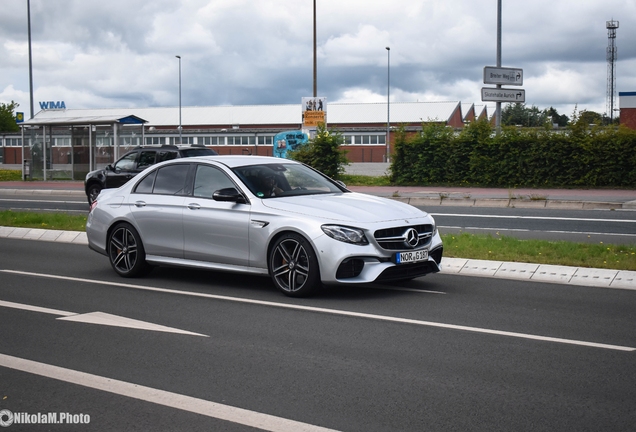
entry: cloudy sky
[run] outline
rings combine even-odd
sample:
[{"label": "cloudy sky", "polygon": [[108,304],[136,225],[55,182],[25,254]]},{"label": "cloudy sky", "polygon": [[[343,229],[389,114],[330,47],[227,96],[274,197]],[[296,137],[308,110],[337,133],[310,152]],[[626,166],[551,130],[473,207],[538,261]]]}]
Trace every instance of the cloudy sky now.
[{"label": "cloudy sky", "polygon": [[[302,97],[313,95],[313,0],[31,0],[34,106],[36,114],[41,101],[64,101],[67,108],[178,107],[179,65],[176,55],[182,56],[182,106],[300,104]],[[390,49],[390,96],[392,102],[451,101],[480,104],[484,66],[496,66],[497,0],[317,0],[318,95],[326,97],[328,102],[386,102],[387,92],[387,45]],[[502,67],[523,68],[526,103],[543,109],[553,106],[569,117],[574,109],[605,112],[607,85],[607,20],[617,20],[617,91],[636,91],[636,0],[502,0]],[[28,61],[27,0],[0,0],[0,103],[18,102],[27,119],[30,115]]]}]

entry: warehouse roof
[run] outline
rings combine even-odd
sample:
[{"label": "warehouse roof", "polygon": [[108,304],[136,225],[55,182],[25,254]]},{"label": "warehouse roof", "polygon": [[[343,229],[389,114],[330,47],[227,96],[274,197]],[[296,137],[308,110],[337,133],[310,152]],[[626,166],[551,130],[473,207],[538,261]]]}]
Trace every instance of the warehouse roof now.
[{"label": "warehouse roof", "polygon": [[[283,105],[218,106],[199,107],[183,106],[181,110],[182,123],[183,127],[192,126],[258,125],[302,124],[302,104],[288,104]],[[145,120],[147,126],[173,126],[179,124],[179,107],[158,107],[154,108],[121,108],[42,110],[24,124],[66,124],[70,121],[97,124],[98,120],[118,118],[134,117]],[[448,122],[460,107],[460,101],[449,102],[400,102],[390,103],[389,113],[390,123],[419,123],[429,121]],[[327,124],[368,124],[387,123],[387,103],[332,103],[327,105]],[[95,118],[94,122],[88,121]]]}]

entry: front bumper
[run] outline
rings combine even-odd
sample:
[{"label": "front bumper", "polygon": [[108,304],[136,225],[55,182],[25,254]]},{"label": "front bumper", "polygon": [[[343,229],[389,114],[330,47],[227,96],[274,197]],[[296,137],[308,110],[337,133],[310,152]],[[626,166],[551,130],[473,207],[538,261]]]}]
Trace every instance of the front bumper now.
[{"label": "front bumper", "polygon": [[325,236],[315,242],[316,250],[318,255],[322,281],[327,284],[358,284],[385,281],[406,280],[441,271],[441,261],[443,253],[443,246],[439,233],[435,233],[427,247],[429,254],[428,260],[419,263],[395,264],[392,259],[395,251],[383,249],[376,245],[357,246],[335,241]]}]

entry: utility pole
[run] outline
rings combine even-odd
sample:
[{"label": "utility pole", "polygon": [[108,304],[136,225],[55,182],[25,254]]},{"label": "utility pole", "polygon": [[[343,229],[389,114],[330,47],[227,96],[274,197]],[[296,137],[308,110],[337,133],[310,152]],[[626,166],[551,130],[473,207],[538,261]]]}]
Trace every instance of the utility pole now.
[{"label": "utility pole", "polygon": [[316,0],[313,0],[313,98],[317,97],[317,42],[316,21]]},{"label": "utility pole", "polygon": [[608,31],[607,64],[608,64],[607,77],[607,103],[606,110],[610,119],[610,124],[613,124],[615,99],[616,99],[616,69],[615,65],[617,58],[617,48],[615,44],[616,34],[616,30],[619,26],[619,22],[612,20],[606,22],[606,27]]},{"label": "utility pole", "polygon": [[[502,0],[498,0],[497,11],[497,54],[496,65],[499,69],[501,66],[501,50],[502,28],[502,16]],[[501,102],[496,102],[495,122],[496,132],[499,133],[501,128]],[[497,90],[502,88],[501,84],[497,84],[496,86]]]}]

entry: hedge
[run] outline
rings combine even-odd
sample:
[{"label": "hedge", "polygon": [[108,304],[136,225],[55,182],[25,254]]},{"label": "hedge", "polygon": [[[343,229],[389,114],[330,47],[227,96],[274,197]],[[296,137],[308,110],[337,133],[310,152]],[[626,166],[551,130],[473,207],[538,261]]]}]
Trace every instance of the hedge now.
[{"label": "hedge", "polygon": [[393,158],[391,166],[391,181],[396,184],[438,185],[442,184],[499,187],[636,187],[636,131],[622,126],[618,128],[602,126],[572,126],[562,130],[503,127],[498,135],[487,120],[472,122],[459,133],[441,124],[424,124],[421,133],[409,134],[402,128],[398,130],[395,137]]}]

